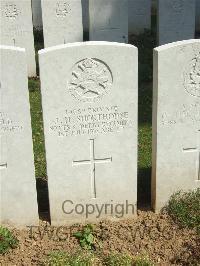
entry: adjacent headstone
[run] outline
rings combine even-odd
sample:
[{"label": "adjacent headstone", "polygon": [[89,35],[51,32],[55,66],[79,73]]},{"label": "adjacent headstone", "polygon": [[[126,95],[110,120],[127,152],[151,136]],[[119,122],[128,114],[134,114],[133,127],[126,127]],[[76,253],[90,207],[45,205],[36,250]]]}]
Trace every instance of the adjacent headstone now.
[{"label": "adjacent headstone", "polygon": [[82,13],[82,9],[81,0],[42,0],[42,11],[43,25],[44,41],[45,47],[55,46],[56,45],[74,42],[79,42],[83,41],[83,36]]},{"label": "adjacent headstone", "polygon": [[89,33],[91,41],[106,41],[126,43],[128,42],[128,0],[106,0],[108,1],[102,0],[89,0]]},{"label": "adjacent headstone", "polygon": [[30,111],[28,89],[27,70],[25,49],[17,48],[6,46],[0,46],[1,57],[0,86],[0,181],[1,185],[0,210],[0,224],[9,225],[16,227],[24,227],[38,224],[38,214],[35,177],[34,172],[34,165]]},{"label": "adjacent headstone", "polygon": [[172,194],[179,190],[186,190],[193,189],[200,186],[200,40],[190,40],[166,45],[159,47],[154,50],[154,81],[153,114],[153,162],[152,185],[152,203],[155,210],[161,209],[167,202]]},{"label": "adjacent headstone", "polygon": [[157,29],[158,35],[158,45],[166,44],[172,42],[185,40],[194,38],[195,30],[195,0],[158,0],[158,10],[157,8],[158,16],[158,31]]},{"label": "adjacent headstone", "polygon": [[151,0],[129,0],[128,18],[129,24],[129,34],[139,34],[143,33],[145,29],[150,29],[151,27]]},{"label": "adjacent headstone", "polygon": [[[137,48],[131,45],[120,44],[105,42],[91,42],[87,43],[63,45],[39,51],[40,72],[43,103],[44,125],[46,143],[47,165],[50,205],[51,221],[52,225],[89,221],[95,221],[99,219],[131,216],[136,213],[137,189],[137,77],[138,60]],[[120,210],[125,213],[120,215]]]},{"label": "adjacent headstone", "polygon": [[196,31],[200,32],[200,0],[196,0]]},{"label": "adjacent headstone", "polygon": [[33,25],[36,30],[42,30],[42,15],[41,4],[41,0],[32,0],[32,5],[33,21]]},{"label": "adjacent headstone", "polygon": [[28,74],[31,78],[31,76],[36,76],[36,69],[35,56],[34,43],[33,30],[32,19],[31,0],[25,0],[21,1],[15,0],[9,1],[11,0],[0,0],[0,8],[1,12],[0,21],[0,44],[14,46],[19,47],[27,49],[26,50],[28,69]]}]

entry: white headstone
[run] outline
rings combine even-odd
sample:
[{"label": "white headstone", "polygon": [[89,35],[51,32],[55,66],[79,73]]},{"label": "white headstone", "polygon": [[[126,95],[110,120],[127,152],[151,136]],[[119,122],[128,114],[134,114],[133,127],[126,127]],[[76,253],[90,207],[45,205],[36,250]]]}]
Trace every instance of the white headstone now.
[{"label": "white headstone", "polygon": [[11,0],[13,1],[7,0],[0,0],[0,8],[1,12],[0,21],[0,44],[14,46],[19,47],[27,49],[26,50],[28,69],[28,74],[31,78],[31,76],[36,76],[36,69],[35,56],[34,43],[33,30],[32,19],[31,0]]},{"label": "white headstone", "polygon": [[158,10],[157,8],[158,16],[158,31],[157,29],[158,35],[158,45],[166,44],[172,42],[185,40],[194,38],[195,30],[195,0],[158,0]]},{"label": "white headstone", "polygon": [[83,36],[82,13],[82,9],[81,0],[42,0],[42,11],[43,25],[44,41],[45,47],[55,46],[56,45],[74,42],[83,41]]},{"label": "white headstone", "polygon": [[1,194],[0,201],[0,224],[10,225],[17,227],[23,227],[38,224],[38,214],[35,177],[34,172],[34,163],[32,141],[32,137],[30,113],[27,73],[25,50],[21,48],[17,48],[6,46],[0,46],[1,56],[0,87],[0,171]]},{"label": "white headstone", "polygon": [[108,1],[102,0],[89,0],[89,37],[91,41],[106,41],[126,43],[128,42],[128,0],[106,0]]},{"label": "white headstone", "polygon": [[152,202],[155,210],[158,210],[164,206],[172,194],[178,190],[189,190],[200,186],[200,40],[189,40],[187,41],[179,42],[159,47],[154,50],[154,81],[153,114],[153,162],[152,185]]},{"label": "white headstone", "polygon": [[199,33],[200,31],[200,0],[196,0],[196,29]]},{"label": "white headstone", "polygon": [[[116,204],[122,204],[124,208],[124,216],[131,216],[136,213],[137,190],[137,74],[138,62],[137,48],[131,45],[103,42],[90,42],[88,43],[79,43],[59,46],[46,49],[39,52],[40,69],[46,146],[51,219],[52,224],[56,225],[77,222],[96,220],[108,217],[113,218],[117,216]],[[86,217],[86,210],[79,214],[82,205],[86,208],[87,204],[92,204],[89,209],[95,208],[94,213]],[[104,208],[98,218],[97,208]],[[106,215],[105,203],[108,207]],[[128,209],[127,204],[132,204]],[[113,204],[113,211],[110,210]]]},{"label": "white headstone", "polygon": [[150,29],[151,27],[151,0],[129,0],[128,18],[129,22],[129,33],[132,34],[139,34],[144,32],[144,29]]},{"label": "white headstone", "polygon": [[33,20],[33,24],[34,28],[38,30],[42,30],[42,15],[41,4],[41,0],[32,0],[32,6]]}]

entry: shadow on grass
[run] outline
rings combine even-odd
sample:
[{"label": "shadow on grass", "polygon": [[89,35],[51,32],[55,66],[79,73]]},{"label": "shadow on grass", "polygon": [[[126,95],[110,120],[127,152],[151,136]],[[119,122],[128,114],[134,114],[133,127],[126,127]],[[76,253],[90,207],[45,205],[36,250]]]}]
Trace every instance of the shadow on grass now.
[{"label": "shadow on grass", "polygon": [[138,171],[138,188],[137,186],[138,192],[138,209],[145,210],[150,210],[151,208],[151,168],[140,168]]},{"label": "shadow on grass", "polygon": [[38,196],[38,207],[39,215],[40,219],[46,221],[50,222],[50,215],[49,200],[48,185],[47,180],[44,180],[44,178],[36,178],[37,198]]},{"label": "shadow on grass", "polygon": [[43,34],[43,30],[40,30],[34,29],[34,36],[35,48],[35,52],[36,68],[36,72],[39,77],[39,68],[38,55],[38,51],[44,48],[44,41]]}]

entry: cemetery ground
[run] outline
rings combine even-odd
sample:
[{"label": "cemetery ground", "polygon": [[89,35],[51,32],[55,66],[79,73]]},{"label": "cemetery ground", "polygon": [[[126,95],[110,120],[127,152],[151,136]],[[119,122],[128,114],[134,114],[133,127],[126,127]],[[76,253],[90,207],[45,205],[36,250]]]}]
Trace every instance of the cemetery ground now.
[{"label": "cemetery ground", "polygon": [[[150,206],[151,197],[150,190],[151,168],[151,145],[152,139],[151,135],[152,93],[152,51],[155,46],[155,34],[148,31],[138,37],[132,37],[130,42],[139,48],[139,144],[138,173],[138,216],[132,219],[124,220],[116,222],[106,221],[102,221],[95,225],[78,225],[62,227],[51,227],[49,221],[49,214],[47,180],[43,128],[41,103],[40,84],[38,78],[33,79],[29,79],[29,91],[31,107],[34,149],[38,198],[40,219],[40,227],[27,228],[26,230],[16,230],[10,229],[11,233],[6,229],[0,228],[0,265],[80,265],[84,266],[97,265],[186,265],[200,265],[200,191],[185,193],[178,193],[172,197],[166,209],[158,214],[152,212]],[[40,34],[35,38],[39,41],[36,48],[41,49],[42,47]]]}]

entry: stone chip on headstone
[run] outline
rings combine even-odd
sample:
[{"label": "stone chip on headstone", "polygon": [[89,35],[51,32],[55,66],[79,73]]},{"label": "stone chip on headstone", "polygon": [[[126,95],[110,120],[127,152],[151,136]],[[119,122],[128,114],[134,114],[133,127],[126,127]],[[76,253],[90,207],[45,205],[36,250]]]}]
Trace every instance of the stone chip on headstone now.
[{"label": "stone chip on headstone", "polygon": [[157,24],[158,26],[157,31],[158,37],[157,35],[159,45],[170,43],[172,42],[185,40],[194,38],[195,30],[195,0],[158,0],[158,8],[157,6],[158,20]]},{"label": "stone chip on headstone", "polygon": [[1,192],[0,203],[0,224],[10,225],[16,227],[24,227],[38,224],[38,213],[36,189],[36,185],[34,171],[34,163],[31,126],[28,86],[25,50],[21,48],[17,48],[6,46],[0,46],[1,58],[0,85],[0,184]]},{"label": "stone chip on headstone", "polygon": [[36,75],[36,71],[35,54],[34,45],[33,28],[32,19],[31,0],[0,0],[0,9],[1,13],[0,20],[0,44],[3,45],[15,46],[18,47],[25,48],[26,50],[28,69],[28,75],[31,77]]},{"label": "stone chip on headstone", "polygon": [[124,1],[118,0],[89,0],[89,37],[90,41],[106,41],[115,42],[128,43],[128,0],[122,0]]},{"label": "stone chip on headstone", "polygon": [[83,41],[83,32],[82,13],[82,9],[81,0],[42,0],[42,13],[43,23],[44,43],[45,47],[48,47],[67,43]]},{"label": "stone chip on headstone", "polygon": [[152,203],[155,210],[160,210],[167,202],[172,194],[179,190],[189,190],[200,186],[200,40],[187,40],[189,41],[177,42],[159,47],[154,50],[154,86],[153,109],[153,161],[152,184]]},{"label": "stone chip on headstone", "polygon": [[[102,42],[90,42],[65,45],[44,49],[39,52],[40,71],[46,147],[51,220],[53,225],[87,221],[94,221],[105,218],[115,218],[120,215],[120,209],[124,208],[123,217],[132,215],[136,213],[137,190],[137,93],[138,59],[137,48],[131,45]],[[86,204],[91,204],[89,208],[91,213],[94,207],[94,213],[86,217]],[[103,208],[102,213],[98,216],[98,208]],[[104,204],[108,204],[106,213]]]}]

